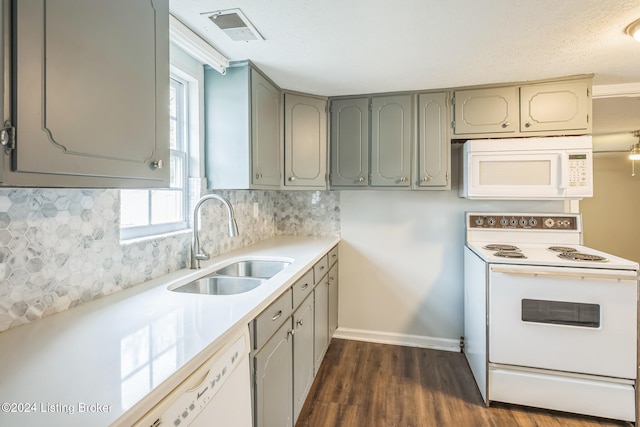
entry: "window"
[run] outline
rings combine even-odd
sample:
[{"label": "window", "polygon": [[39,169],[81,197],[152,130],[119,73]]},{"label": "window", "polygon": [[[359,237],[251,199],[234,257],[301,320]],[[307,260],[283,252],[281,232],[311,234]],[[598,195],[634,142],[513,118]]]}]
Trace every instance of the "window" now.
[{"label": "window", "polygon": [[188,228],[188,148],[188,112],[189,82],[172,73],[170,83],[170,188],[166,189],[140,190],[121,190],[121,239],[126,239],[164,233]]}]

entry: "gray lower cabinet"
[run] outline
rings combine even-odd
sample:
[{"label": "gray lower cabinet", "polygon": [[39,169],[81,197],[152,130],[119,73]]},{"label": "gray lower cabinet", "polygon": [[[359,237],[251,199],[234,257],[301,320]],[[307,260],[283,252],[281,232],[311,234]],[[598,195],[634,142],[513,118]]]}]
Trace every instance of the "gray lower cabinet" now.
[{"label": "gray lower cabinet", "polygon": [[314,296],[314,375],[317,373],[325,354],[329,344],[329,284],[328,275],[325,275],[315,287],[313,292]]},{"label": "gray lower cabinet", "polygon": [[293,372],[292,368],[293,358],[293,346],[291,317],[288,317],[286,322],[279,328],[275,334],[253,358],[255,371],[254,426],[259,427],[293,427],[293,420],[292,404],[293,398]]},{"label": "gray lower cabinet", "polygon": [[[313,383],[315,377],[329,344],[329,299],[329,261],[336,269],[337,247],[335,247],[300,278],[275,301],[250,323],[252,350],[252,394],[254,427],[287,427],[295,424]],[[337,298],[334,302],[337,309]]]},{"label": "gray lower cabinet", "polygon": [[329,341],[332,337],[338,327],[338,300],[339,290],[338,267],[338,263],[335,263],[330,269],[328,275],[328,315]]},{"label": "gray lower cabinet", "polygon": [[313,351],[314,337],[314,301],[313,297],[310,293],[305,300],[296,310],[293,315],[294,334],[293,349],[293,411],[294,425],[297,420],[304,403],[313,383],[314,375],[314,355]]},{"label": "gray lower cabinet", "polygon": [[415,171],[416,175],[412,181],[417,189],[451,189],[450,172],[450,153],[451,149],[449,135],[448,92],[438,92],[436,93],[423,93],[418,95],[418,133]]},{"label": "gray lower cabinet", "polygon": [[326,189],[327,161],[327,140],[326,99],[297,94],[285,93],[284,98],[284,135],[285,147],[284,152],[285,174],[284,187],[312,189]]},{"label": "gray lower cabinet", "polygon": [[370,186],[398,187],[411,187],[411,164],[412,130],[412,95],[398,95],[396,96],[380,96],[372,97],[371,104],[371,175]]},{"label": "gray lower cabinet", "polygon": [[240,63],[228,68],[224,76],[211,68],[205,68],[205,164],[208,189],[278,189],[282,178],[281,145],[280,95],[280,90],[249,63]]},{"label": "gray lower cabinet", "polygon": [[365,97],[358,98],[333,100],[330,107],[331,121],[331,135],[330,139],[331,155],[330,185],[336,187],[344,186],[353,187],[365,187],[369,185],[369,98]]},{"label": "gray lower cabinet", "polygon": [[12,97],[10,119],[15,127],[15,147],[0,167],[0,181],[5,185],[96,187],[169,187],[169,21],[168,0],[132,2],[128,0],[89,0],[83,1],[62,0],[53,2],[35,1],[12,1],[12,54],[11,75],[12,89],[4,95]]}]

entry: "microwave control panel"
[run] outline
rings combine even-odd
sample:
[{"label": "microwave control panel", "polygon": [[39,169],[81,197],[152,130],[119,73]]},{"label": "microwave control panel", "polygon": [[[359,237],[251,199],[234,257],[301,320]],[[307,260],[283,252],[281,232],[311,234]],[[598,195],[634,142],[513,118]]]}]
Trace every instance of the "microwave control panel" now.
[{"label": "microwave control panel", "polygon": [[468,228],[473,229],[508,229],[512,230],[517,229],[550,230],[561,230],[565,231],[578,229],[578,219],[574,216],[569,216],[525,215],[495,214],[491,215],[469,215],[469,221]]},{"label": "microwave control panel", "polygon": [[569,154],[569,187],[583,187],[589,185],[589,164],[588,155],[585,153],[578,153],[574,154]]}]

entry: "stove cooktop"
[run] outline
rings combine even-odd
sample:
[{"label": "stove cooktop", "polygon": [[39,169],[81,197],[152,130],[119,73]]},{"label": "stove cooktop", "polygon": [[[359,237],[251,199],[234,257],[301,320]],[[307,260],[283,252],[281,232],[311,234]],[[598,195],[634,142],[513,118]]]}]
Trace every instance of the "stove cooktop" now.
[{"label": "stove cooktop", "polygon": [[512,244],[508,242],[468,242],[467,246],[486,262],[493,263],[529,265],[575,267],[626,270],[638,270],[638,264],[634,262],[581,245],[564,245],[559,246],[546,243],[522,243]]}]

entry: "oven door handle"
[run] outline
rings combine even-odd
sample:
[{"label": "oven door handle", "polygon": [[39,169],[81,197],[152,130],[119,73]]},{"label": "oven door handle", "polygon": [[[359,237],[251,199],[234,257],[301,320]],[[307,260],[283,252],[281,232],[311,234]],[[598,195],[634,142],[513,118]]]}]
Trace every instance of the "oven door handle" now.
[{"label": "oven door handle", "polygon": [[614,273],[608,274],[604,273],[584,272],[561,272],[537,270],[523,270],[500,267],[493,267],[491,272],[519,275],[554,277],[570,278],[595,279],[620,280],[630,280],[637,281],[637,276],[631,274],[627,275]]}]

